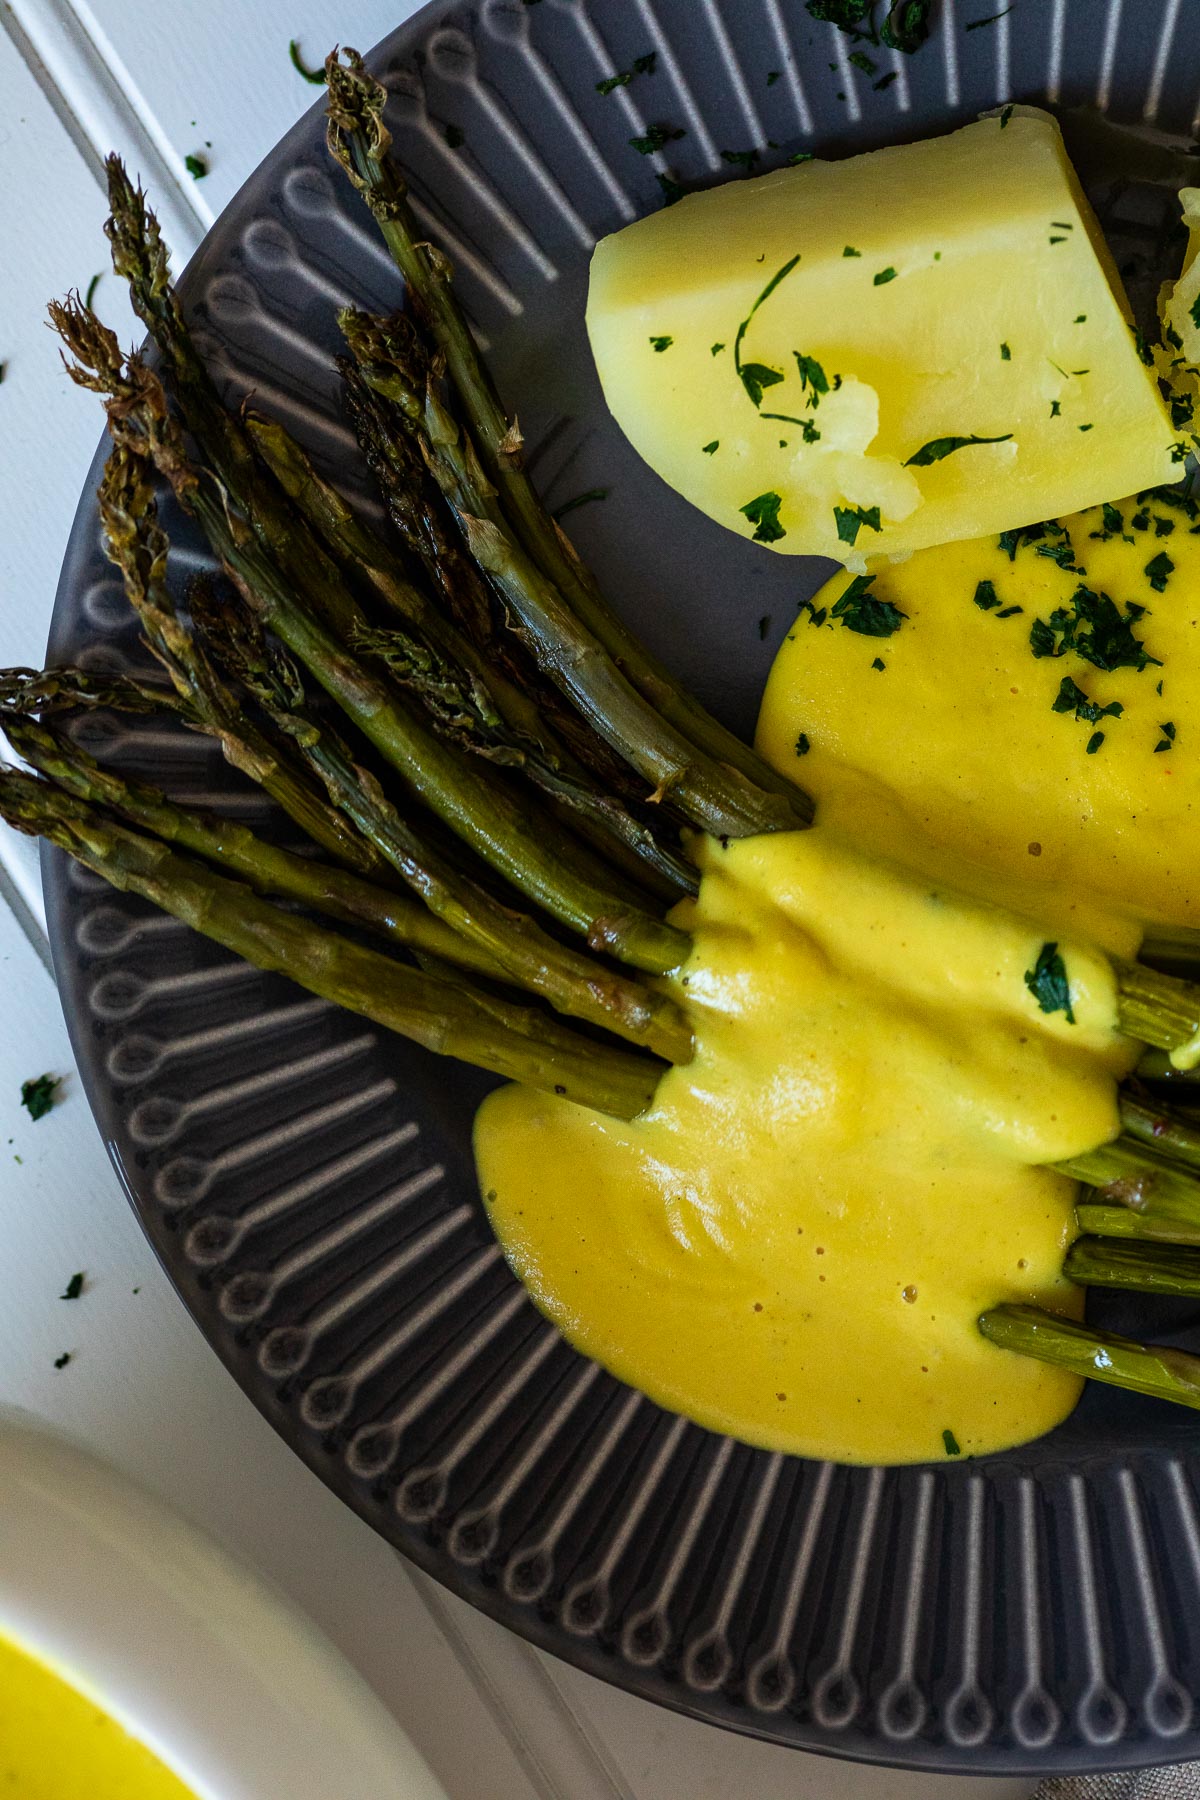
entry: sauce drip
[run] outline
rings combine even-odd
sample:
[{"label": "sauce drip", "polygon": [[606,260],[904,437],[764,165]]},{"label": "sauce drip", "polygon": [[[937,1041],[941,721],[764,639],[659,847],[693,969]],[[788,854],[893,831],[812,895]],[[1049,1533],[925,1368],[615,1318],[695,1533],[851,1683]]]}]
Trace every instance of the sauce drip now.
[{"label": "sauce drip", "polygon": [[697,1033],[694,1062],[665,1074],[649,1112],[630,1124],[513,1085],[493,1092],[479,1109],[474,1140],[482,1190],[506,1255],[538,1304],[578,1348],[661,1403],[709,1427],[771,1449],[855,1462],[906,1462],[996,1450],[1046,1432],[1073,1408],[1080,1384],[1065,1372],[993,1349],[975,1330],[981,1308],[1014,1299],[1079,1313],[1082,1296],[1058,1274],[1072,1226],[1073,1183],[1043,1167],[1117,1135],[1114,1079],[1130,1065],[1129,1047],[1115,1032],[1115,994],[1109,964],[1087,941],[1058,932],[1075,1018],[1041,1012],[1025,980],[1051,931],[901,866],[864,857],[836,830],[817,829],[700,847],[702,889],[672,916],[693,934],[692,955],[671,982]]}]

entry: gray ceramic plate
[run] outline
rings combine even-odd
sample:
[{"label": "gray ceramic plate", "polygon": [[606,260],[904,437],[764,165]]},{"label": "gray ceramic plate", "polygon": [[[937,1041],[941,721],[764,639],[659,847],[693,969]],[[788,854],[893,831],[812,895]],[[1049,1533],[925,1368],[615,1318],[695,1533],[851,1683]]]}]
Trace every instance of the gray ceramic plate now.
[{"label": "gray ceramic plate", "polygon": [[[961,1466],[864,1470],[765,1455],[667,1415],[573,1352],[525,1299],[489,1234],[474,1187],[468,1128],[484,1083],[268,978],[49,856],[45,884],[62,996],[90,1100],[143,1226],[212,1344],[280,1432],[329,1484],[407,1556],[517,1631],[600,1676],[709,1720],[811,1749],[932,1769],[1045,1770],[1166,1761],[1200,1752],[1200,1448],[1194,1416],[1097,1389],[1055,1434],[1016,1453]],[[764,168],[802,145],[835,152],[937,129],[1011,97],[1076,99],[1190,132],[1200,83],[1196,0],[1020,0],[1001,20],[970,29],[992,0],[935,0],[936,33],[913,59],[876,51],[870,75],[849,64],[849,39],[785,0],[482,0],[427,9],[374,54],[395,98],[390,119],[432,235],[447,246],[554,504],[598,486],[610,496],[571,517],[575,537],[618,603],[718,713],[747,731],[776,642],[821,573],[724,535],[646,471],[606,418],[586,349],[581,313],[589,251],[597,236],[662,203],[659,175],[706,181],[737,174],[723,153],[757,150]],[[351,487],[360,479],[330,365],[336,302],[396,303],[399,286],[363,211],[325,159],[317,109],[286,137],[224,215],[187,272],[185,296],[231,396],[254,388]],[[142,655],[118,586],[100,557],[90,481],[62,573],[49,656],[120,667]],[[127,731],[94,719],[86,729],[120,760],[249,817],[259,806],[197,738]],[[602,97],[595,83],[653,47],[658,71]],[[628,142],[656,122],[683,129],[664,155],[640,156]],[[205,560],[183,522],[175,521],[180,578]],[[1140,1326],[1185,1335],[1193,1317],[1162,1307]],[[1128,227],[1134,250],[1154,218]]]}]

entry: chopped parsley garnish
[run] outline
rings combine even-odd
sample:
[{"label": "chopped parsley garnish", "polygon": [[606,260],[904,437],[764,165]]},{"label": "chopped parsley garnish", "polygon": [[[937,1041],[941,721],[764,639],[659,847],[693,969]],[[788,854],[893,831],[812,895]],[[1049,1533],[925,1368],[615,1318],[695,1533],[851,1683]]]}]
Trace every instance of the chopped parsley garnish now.
[{"label": "chopped parsley garnish", "polygon": [[1072,713],[1078,721],[1095,724],[1104,717],[1121,717],[1124,710],[1123,703],[1114,701],[1102,706],[1092,701],[1088,697],[1070,677],[1063,677],[1058,694],[1052,704],[1052,709],[1056,714]]},{"label": "chopped parsley garnish", "polygon": [[717,342],[712,344],[711,349],[711,355],[714,356],[724,350],[725,346],[724,342]]},{"label": "chopped parsley garnish", "polygon": [[56,1093],[61,1083],[61,1077],[55,1077],[47,1073],[35,1078],[23,1082],[21,1088],[21,1103],[28,1111],[32,1120],[37,1121],[50,1111],[55,1102]]},{"label": "chopped parsley garnish", "polygon": [[582,492],[553,509],[552,517],[558,522],[578,508],[607,499],[611,489],[598,487]]},{"label": "chopped parsley garnish", "polygon": [[1051,418],[1060,416],[1061,412],[1060,402],[1057,400],[1051,401],[1050,414]]},{"label": "chopped parsley garnish", "polygon": [[1049,543],[1041,543],[1035,546],[1035,553],[1053,561],[1066,572],[1085,573],[1087,571],[1075,563],[1073,546],[1068,536],[1063,542]]},{"label": "chopped parsley garnish", "polygon": [[669,206],[674,204],[683,197],[687,191],[685,186],[669,175],[661,172],[656,172],[656,177],[664,197],[664,206]]},{"label": "chopped parsley garnish", "polygon": [[447,124],[444,130],[444,138],[447,146],[453,149],[461,148],[465,141],[465,134],[457,124]]},{"label": "chopped parsley garnish", "polygon": [[98,285],[102,277],[102,272],[98,272],[91,277],[88,284],[84,300],[84,305],[87,310],[91,310],[94,296]]},{"label": "chopped parsley garnish", "polygon": [[865,52],[857,51],[849,54],[848,60],[851,64],[866,74],[873,75],[876,71],[877,65]]},{"label": "chopped parsley garnish", "polygon": [[811,421],[806,419],[801,421],[802,435],[805,443],[812,443],[820,440],[821,436],[820,432]]},{"label": "chopped parsley garnish", "polygon": [[[1200,329],[1200,295],[1193,302],[1189,310],[1189,315],[1194,326]],[[1176,334],[1168,340],[1172,342],[1172,347],[1181,348],[1183,344]]]},{"label": "chopped parsley garnish", "polygon": [[80,1297],[83,1291],[85,1276],[80,1270],[71,1276],[64,1291],[60,1296],[61,1300],[72,1301]]},{"label": "chopped parsley garnish", "polygon": [[183,159],[187,172],[195,179],[202,179],[209,173],[209,165],[207,159],[198,153],[188,152]]},{"label": "chopped parsley garnish", "polygon": [[1108,595],[1094,591],[1080,584],[1067,607],[1055,608],[1047,621],[1035,620],[1030,630],[1030,648],[1035,657],[1058,656],[1073,651],[1095,667],[1107,673],[1126,666],[1140,671],[1149,665],[1161,666],[1159,659],[1149,656],[1142,641],[1134,636],[1132,627],[1144,616],[1145,609],[1133,602],[1126,602],[1124,616]]},{"label": "chopped parsley garnish", "polygon": [[719,440],[712,440],[702,448],[702,453],[708,455],[714,454],[719,447]]},{"label": "chopped parsley garnish", "polygon": [[874,575],[860,575],[853,579],[830,610],[830,617],[839,619],[845,627],[861,635],[880,638],[890,636],[898,630],[903,619],[908,616],[890,602],[873,597],[869,591],[876,578]]},{"label": "chopped parsley garnish", "polygon": [[1073,321],[1076,324],[1086,322],[1087,315],[1077,315]]},{"label": "chopped parsley garnish", "polygon": [[1160,538],[1171,535],[1175,528],[1175,521],[1158,515],[1154,515],[1155,536]]},{"label": "chopped parsley garnish", "polygon": [[860,258],[862,253],[857,249],[848,245],[843,248],[842,254],[843,258]]},{"label": "chopped parsley garnish", "polygon": [[1085,747],[1085,754],[1092,755],[1098,751],[1105,739],[1105,734],[1101,731],[1096,731],[1090,737]]},{"label": "chopped parsley garnish", "polygon": [[722,150],[720,153],[722,160],[732,165],[740,166],[750,171],[759,160],[761,153],[757,148],[751,148],[743,151]]},{"label": "chopped parsley garnish", "polygon": [[802,388],[809,393],[809,406],[815,408],[819,403],[819,397],[830,392],[830,383],[821,364],[815,358],[793,351],[800,378]]},{"label": "chopped parsley garnish", "polygon": [[963,29],[968,32],[991,25],[1004,17],[1013,10],[1012,4],[1000,12],[968,22]]},{"label": "chopped parsley garnish", "polygon": [[54,1369],[60,1370],[66,1367],[72,1359],[71,1353],[64,1351],[54,1362]]},{"label": "chopped parsley garnish", "polygon": [[1004,361],[1011,361],[1011,352],[1010,347],[1007,342],[1002,342],[1000,346],[1000,359]]},{"label": "chopped parsley garnish", "polygon": [[747,315],[738,326],[734,344],[734,357],[735,369],[753,405],[760,408],[764,390],[783,381],[783,374],[761,363],[743,363],[741,359],[741,347],[747,330],[756,312],[801,260],[798,252],[774,274],[752,304]]},{"label": "chopped parsley garnish", "polygon": [[654,74],[657,57],[657,51],[650,51],[636,58],[628,69],[605,78],[595,84],[596,91],[602,95],[608,95],[617,88],[627,86],[637,74]]},{"label": "chopped parsley garnish", "polygon": [[949,436],[929,441],[906,460],[905,466],[928,466],[966,447],[1007,441],[1011,439],[1012,432],[993,437],[972,435],[968,436]]},{"label": "chopped parsley garnish", "polygon": [[1144,365],[1153,366],[1153,354],[1149,344],[1143,332],[1139,328],[1134,328],[1135,347],[1139,358]]},{"label": "chopped parsley garnish", "polygon": [[1169,398],[1172,427],[1178,431],[1188,429],[1192,422],[1194,411],[1194,403],[1190,396],[1173,392]]},{"label": "chopped parsley garnish", "polygon": [[674,342],[673,337],[669,335],[659,335],[657,336],[652,336],[648,339],[656,353],[661,353],[667,350]]},{"label": "chopped parsley garnish", "polygon": [[1058,950],[1057,942],[1047,942],[1042,945],[1034,969],[1025,971],[1024,980],[1042,1012],[1048,1014],[1063,1010],[1069,1023],[1076,1023],[1071,1004],[1069,985],[1064,961]]},{"label": "chopped parsley garnish", "polygon": [[897,271],[893,266],[889,266],[873,276],[873,286],[879,286],[889,283],[897,277]]},{"label": "chopped parsley garnish", "polygon": [[1144,571],[1153,590],[1160,593],[1164,591],[1169,577],[1175,569],[1175,565],[1165,551],[1160,551],[1147,564]]},{"label": "chopped parsley garnish", "polygon": [[818,21],[832,23],[840,29],[857,33],[857,29],[868,17],[873,0],[805,0],[806,8],[812,18]]},{"label": "chopped parsley garnish", "polygon": [[1110,503],[1104,502],[1101,507],[1103,523],[1103,530],[1089,535],[1104,540],[1113,536],[1124,534],[1124,517],[1120,510]]},{"label": "chopped parsley garnish", "polygon": [[998,612],[996,616],[998,620],[1001,620],[1023,613],[1024,609],[1020,604],[1015,604],[1004,608]]},{"label": "chopped parsley garnish", "polygon": [[877,505],[867,509],[860,507],[844,508],[834,507],[834,516],[839,540],[852,546],[857,538],[860,528],[864,526],[878,533],[881,529],[881,518],[880,509]]},{"label": "chopped parsley garnish", "polygon": [[1051,246],[1068,240],[1062,235],[1051,235],[1048,241]]},{"label": "chopped parsley garnish", "polygon": [[1005,106],[1000,113],[1000,130],[1006,128],[1014,112],[1014,106],[1010,104]]},{"label": "chopped parsley garnish", "polygon": [[787,159],[788,166],[796,166],[815,159],[815,153],[809,151],[802,150],[792,153]]},{"label": "chopped parsley garnish", "polygon": [[897,78],[897,72],[893,70],[886,73],[872,85],[875,92],[885,91]]},{"label": "chopped parsley garnish", "polygon": [[681,139],[686,135],[683,128],[672,127],[665,124],[651,124],[644,135],[632,137],[628,141],[629,145],[642,155],[656,154],[668,143]]},{"label": "chopped parsley garnish", "polygon": [[803,756],[809,753],[811,747],[807,734],[801,732],[796,740],[795,749],[796,756]]},{"label": "chopped parsley garnish", "polygon": [[899,50],[906,54],[913,54],[929,36],[929,18],[932,0],[894,0],[880,33],[881,39],[887,47]]},{"label": "chopped parsley garnish", "polygon": [[872,669],[882,672],[886,671],[886,666],[883,660],[877,656],[873,660],[871,665]]},{"label": "chopped parsley garnish", "polygon": [[768,87],[772,85],[780,79],[782,72],[778,70],[772,70],[767,72],[766,83]]},{"label": "chopped parsley garnish", "polygon": [[989,580],[981,580],[977,584],[973,598],[976,606],[985,611],[993,609],[999,606],[999,600],[996,594],[994,584]]},{"label": "chopped parsley garnish", "polygon": [[767,491],[742,506],[739,510],[755,527],[752,540],[769,543],[780,540],[787,533],[778,519],[782,496],[772,491]]},{"label": "chopped parsley garnish", "polygon": [[298,40],[291,39],[288,46],[289,58],[295,70],[302,76],[305,81],[313,85],[325,85],[326,79],[324,68],[313,68],[306,65],[301,56]]},{"label": "chopped parsley garnish", "polygon": [[1092,423],[1086,423],[1078,426],[1078,430],[1081,432],[1087,432],[1094,428]]},{"label": "chopped parsley garnish", "polygon": [[952,1430],[946,1428],[941,1432],[946,1456],[956,1456],[961,1455],[961,1449]]}]

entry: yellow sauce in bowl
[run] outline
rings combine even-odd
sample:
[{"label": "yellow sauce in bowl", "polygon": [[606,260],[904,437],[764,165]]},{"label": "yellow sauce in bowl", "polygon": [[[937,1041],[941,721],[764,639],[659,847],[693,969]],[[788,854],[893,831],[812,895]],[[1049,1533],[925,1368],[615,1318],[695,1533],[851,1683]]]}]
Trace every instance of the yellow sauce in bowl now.
[{"label": "yellow sauce in bowl", "polygon": [[476,1118],[476,1160],[491,1219],[510,1261],[538,1304],[580,1349],[658,1401],[710,1427],[769,1448],[855,1462],[903,1462],[996,1450],[1044,1433],[1071,1411],[1079,1391],[1074,1376],[993,1348],[976,1331],[977,1313],[998,1301],[1024,1300],[1078,1314],[1082,1297],[1058,1272],[1071,1235],[1074,1183],[1041,1167],[1116,1136],[1115,1078],[1130,1066],[1130,1046],[1116,1034],[1112,969],[1088,942],[1056,932],[1069,981],[1072,1016],[1041,1011],[1025,980],[1050,932],[1044,922],[997,909],[895,864],[865,856],[833,829],[701,844],[701,894],[672,915],[693,934],[693,951],[672,985],[697,1034],[694,1061],[663,1076],[649,1112],[630,1124],[512,1085],[489,1095]]},{"label": "yellow sauce in bowl", "polygon": [[147,1748],[128,1735],[114,1719],[47,1666],[12,1643],[0,1638],[0,1794],[15,1800],[194,1800],[190,1791]]}]

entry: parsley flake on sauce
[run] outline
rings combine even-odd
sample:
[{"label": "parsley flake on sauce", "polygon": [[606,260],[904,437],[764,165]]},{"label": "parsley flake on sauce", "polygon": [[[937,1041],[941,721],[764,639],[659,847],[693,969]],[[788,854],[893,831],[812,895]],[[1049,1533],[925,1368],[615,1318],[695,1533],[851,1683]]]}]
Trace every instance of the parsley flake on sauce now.
[{"label": "parsley flake on sauce", "polygon": [[1155,754],[1169,750],[1173,745],[1176,737],[1176,727],[1171,720],[1160,724],[1159,728],[1163,735],[1161,739],[1155,746]]},{"label": "parsley flake on sauce", "polygon": [[1141,672],[1149,665],[1161,666],[1160,660],[1147,654],[1143,641],[1134,636],[1133,627],[1145,614],[1145,609],[1134,602],[1126,602],[1124,615],[1109,596],[1080,584],[1071,598],[1069,606],[1054,608],[1047,621],[1035,620],[1030,631],[1030,648],[1035,657],[1060,656],[1071,650],[1099,669],[1108,673],[1126,666]]},{"label": "parsley flake on sauce", "polygon": [[830,617],[839,620],[844,627],[861,635],[880,638],[892,636],[907,616],[891,602],[874,597],[869,591],[876,579],[874,575],[855,576],[830,610]]},{"label": "parsley flake on sauce", "polygon": [[1071,677],[1064,677],[1060,684],[1059,692],[1052,705],[1052,710],[1059,714],[1071,712],[1078,721],[1094,724],[1104,717],[1120,717],[1124,710],[1123,703],[1114,701],[1102,706],[1090,700]]},{"label": "parsley flake on sauce", "polygon": [[1043,1013],[1065,1012],[1067,1021],[1072,1024],[1076,1023],[1071,1004],[1069,985],[1064,961],[1058,950],[1057,942],[1047,942],[1042,945],[1034,969],[1025,971],[1024,980]]},{"label": "parsley flake on sauce", "polygon": [[723,351],[725,347],[724,342],[717,342],[712,344],[710,354],[714,356]]},{"label": "parsley flake on sauce", "polygon": [[1085,748],[1085,753],[1089,755],[1095,754],[1104,742],[1105,736],[1104,732],[1100,731],[1095,731],[1089,739]]},{"label": "parsley flake on sauce", "polygon": [[1174,572],[1175,564],[1165,551],[1160,551],[1147,564],[1144,571],[1153,590],[1160,593],[1164,592],[1169,576]]},{"label": "parsley flake on sauce", "polygon": [[873,660],[871,665],[872,669],[883,672],[887,669],[883,659],[877,656]]},{"label": "parsley flake on sauce", "polygon": [[1000,346],[1000,359],[1003,361],[1011,361],[1011,352],[1010,347],[1007,342],[1002,342]]},{"label": "parsley flake on sauce", "polygon": [[714,454],[719,447],[719,440],[713,440],[702,447],[702,453],[708,455]]},{"label": "parsley flake on sauce", "polygon": [[999,600],[996,594],[994,584],[989,580],[981,580],[977,584],[973,598],[976,606],[985,611],[991,610],[999,606]]},{"label": "parsley flake on sauce", "polygon": [[892,265],[873,275],[873,285],[877,287],[889,283],[897,277],[898,272]]},{"label": "parsley flake on sauce", "polygon": [[774,491],[767,491],[742,506],[739,510],[755,527],[752,540],[768,543],[777,541],[787,534],[779,520],[781,496]]},{"label": "parsley flake on sauce", "polygon": [[649,341],[656,353],[661,353],[667,350],[674,342],[673,337],[669,335],[650,336]]},{"label": "parsley flake on sauce", "polygon": [[39,1077],[23,1082],[21,1088],[21,1103],[28,1111],[32,1120],[37,1121],[47,1114],[54,1104],[57,1090],[61,1084],[61,1078],[45,1073]]},{"label": "parsley flake on sauce", "polygon": [[811,746],[807,734],[801,732],[796,740],[795,749],[796,756],[803,756],[809,753]]},{"label": "parsley flake on sauce", "polygon": [[993,437],[972,435],[968,436],[949,436],[929,441],[906,459],[905,466],[928,466],[969,446],[1010,441],[1012,432]]},{"label": "parsley flake on sauce", "polygon": [[834,515],[838,538],[842,542],[852,546],[856,541],[860,528],[865,527],[877,533],[881,530],[881,518],[880,509],[878,505],[866,509],[860,507],[834,508]]},{"label": "parsley flake on sauce", "polygon": [[857,249],[848,245],[843,248],[842,254],[843,258],[860,258],[862,253]]},{"label": "parsley flake on sauce", "polygon": [[948,1428],[942,1431],[942,1438],[946,1456],[961,1456],[961,1449],[952,1430]]}]

